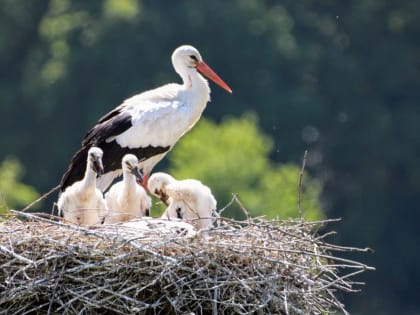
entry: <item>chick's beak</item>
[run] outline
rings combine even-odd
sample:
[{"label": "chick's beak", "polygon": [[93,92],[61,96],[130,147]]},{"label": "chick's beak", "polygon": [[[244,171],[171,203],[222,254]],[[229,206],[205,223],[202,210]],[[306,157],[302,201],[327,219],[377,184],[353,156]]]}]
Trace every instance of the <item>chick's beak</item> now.
[{"label": "chick's beak", "polygon": [[100,160],[99,158],[94,160],[93,164],[95,171],[99,177],[101,175],[105,172],[104,171],[103,164],[101,158]]},{"label": "chick's beak", "polygon": [[143,179],[144,175],[142,170],[137,166],[136,166],[131,169],[131,173],[136,177],[136,181],[141,184],[143,181]]}]

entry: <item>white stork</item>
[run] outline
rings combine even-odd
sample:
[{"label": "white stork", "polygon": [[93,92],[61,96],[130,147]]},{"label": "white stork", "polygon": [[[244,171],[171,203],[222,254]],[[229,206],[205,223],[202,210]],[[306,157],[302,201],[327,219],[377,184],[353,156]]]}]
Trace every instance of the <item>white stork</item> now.
[{"label": "white stork", "polygon": [[136,155],[140,162],[140,167],[145,174],[143,185],[147,186],[147,179],[153,168],[173,147],[180,138],[196,124],[210,99],[210,89],[207,81],[199,73],[210,79],[230,93],[233,91],[203,60],[198,50],[191,46],[185,45],[177,48],[172,55],[172,62],[175,70],[182,78],[183,84],[169,84],[134,96],[126,100],[119,106],[101,118],[96,125],[86,135],[82,143],[82,147],[73,157],[68,169],[61,179],[60,185],[61,191],[76,181],[82,179],[85,168],[84,162],[88,151],[91,146],[98,146],[103,150],[104,154],[103,160],[105,168],[104,175],[98,178],[98,186],[103,192],[110,185],[114,178],[121,173],[121,166],[120,162],[123,156],[128,153]]},{"label": "white stork", "polygon": [[105,219],[105,223],[115,223],[122,222],[141,217],[150,215],[151,199],[147,194],[143,187],[137,184],[137,180],[142,178],[142,176],[138,167],[138,160],[136,156],[132,154],[128,154],[123,157],[122,163],[123,179],[111,187],[105,196],[108,212]]},{"label": "white stork", "polygon": [[85,176],[80,180],[67,187],[63,193],[59,197],[57,204],[59,216],[63,216],[65,220],[78,225],[91,225],[103,223],[104,216],[106,211],[106,204],[102,193],[96,186],[96,177],[103,172],[103,168],[102,159],[103,153],[101,149],[96,147],[91,147],[88,152],[87,157]]},{"label": "white stork", "polygon": [[217,217],[216,207],[217,203],[210,189],[199,181],[194,179],[177,180],[168,174],[160,172],[152,175],[149,180],[148,185],[149,191],[153,194],[161,198],[168,206],[161,218],[176,218],[192,224],[198,229],[208,229],[212,227],[214,219]]},{"label": "white stork", "polygon": [[148,181],[147,187],[150,193],[161,199],[167,206],[170,204],[169,197],[166,192],[166,186],[173,183],[177,183],[176,182],[175,178],[170,175],[166,173],[160,172],[156,172],[151,175]]}]

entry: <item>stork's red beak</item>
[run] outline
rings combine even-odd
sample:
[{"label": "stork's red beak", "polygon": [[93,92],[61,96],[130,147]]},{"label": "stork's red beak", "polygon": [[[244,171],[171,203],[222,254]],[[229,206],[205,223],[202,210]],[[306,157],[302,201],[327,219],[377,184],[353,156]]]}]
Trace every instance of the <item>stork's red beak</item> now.
[{"label": "stork's red beak", "polygon": [[196,65],[197,72],[198,71],[203,75],[214,82],[227,91],[227,92],[232,93],[232,91],[230,87],[210,68],[203,60]]}]

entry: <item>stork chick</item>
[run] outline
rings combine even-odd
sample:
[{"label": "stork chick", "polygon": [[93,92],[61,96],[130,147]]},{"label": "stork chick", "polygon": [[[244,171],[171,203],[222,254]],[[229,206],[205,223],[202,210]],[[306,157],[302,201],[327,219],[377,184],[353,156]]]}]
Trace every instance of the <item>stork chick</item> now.
[{"label": "stork chick", "polygon": [[194,179],[177,180],[168,174],[164,173],[154,173],[150,178],[148,184],[149,191],[163,200],[167,202],[168,206],[161,218],[176,218],[194,225],[198,229],[208,229],[212,227],[214,219],[217,217],[216,208],[217,203],[210,189],[199,181]]},{"label": "stork chick", "polygon": [[99,224],[103,222],[105,211],[106,213],[106,204],[102,192],[96,188],[96,178],[103,173],[103,168],[102,159],[103,153],[101,149],[96,147],[91,147],[88,152],[86,166],[85,174],[82,180],[78,181],[67,187],[65,191],[60,195],[57,204],[59,215],[63,217],[66,221],[79,225],[90,225]]},{"label": "stork chick", "polygon": [[132,219],[150,215],[151,199],[143,188],[137,182],[142,180],[142,173],[138,166],[139,161],[135,155],[131,154],[126,154],[122,160],[123,180],[113,185],[105,196],[108,210],[108,213],[105,220],[106,223],[115,223],[127,221]]},{"label": "stork chick", "polygon": [[169,204],[169,197],[166,193],[166,186],[169,184],[178,182],[172,176],[166,173],[160,172],[156,172],[151,175],[148,181],[148,187],[147,187],[150,193],[157,197],[168,206]]}]

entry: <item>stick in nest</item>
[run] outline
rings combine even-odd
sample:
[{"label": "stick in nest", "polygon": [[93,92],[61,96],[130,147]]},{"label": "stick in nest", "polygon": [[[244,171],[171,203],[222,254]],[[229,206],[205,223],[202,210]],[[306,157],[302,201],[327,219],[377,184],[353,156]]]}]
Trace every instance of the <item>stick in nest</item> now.
[{"label": "stick in nest", "polygon": [[58,190],[60,187],[60,185],[59,185],[55,187],[32,202],[30,203],[22,209],[20,211],[24,212],[28,210],[34,206],[36,204],[45,199],[54,192]]}]

